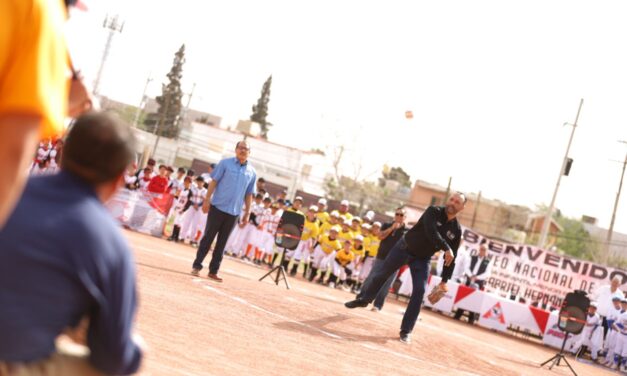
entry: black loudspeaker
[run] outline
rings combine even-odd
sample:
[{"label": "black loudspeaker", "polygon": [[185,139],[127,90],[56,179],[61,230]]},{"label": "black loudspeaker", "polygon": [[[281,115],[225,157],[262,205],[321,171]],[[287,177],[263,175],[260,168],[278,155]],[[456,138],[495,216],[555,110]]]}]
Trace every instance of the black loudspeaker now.
[{"label": "black loudspeaker", "polygon": [[590,304],[590,299],[587,297],[585,292],[580,290],[576,290],[573,292],[567,294],[563,302],[559,315],[558,325],[559,329],[565,332],[573,334],[580,334],[586,323],[587,310]]},{"label": "black loudspeaker", "polygon": [[275,238],[275,244],[280,247],[285,249],[292,250],[296,249],[300,241],[303,229],[305,218],[303,214],[285,210],[283,213],[278,226]]}]

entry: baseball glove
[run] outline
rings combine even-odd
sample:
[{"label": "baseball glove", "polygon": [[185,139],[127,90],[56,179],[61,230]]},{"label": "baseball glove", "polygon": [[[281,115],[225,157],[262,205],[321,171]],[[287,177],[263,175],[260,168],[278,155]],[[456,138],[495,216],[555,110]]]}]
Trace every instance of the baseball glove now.
[{"label": "baseball glove", "polygon": [[446,286],[445,285],[437,284],[432,290],[429,294],[428,297],[429,302],[433,305],[434,305],[446,294],[447,290]]}]

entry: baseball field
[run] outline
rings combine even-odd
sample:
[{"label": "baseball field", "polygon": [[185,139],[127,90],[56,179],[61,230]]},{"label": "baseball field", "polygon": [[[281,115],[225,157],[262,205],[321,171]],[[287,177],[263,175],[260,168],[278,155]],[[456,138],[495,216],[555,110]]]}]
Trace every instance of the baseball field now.
[{"label": "baseball field", "polygon": [[[365,309],[348,310],[342,305],[354,295],[344,291],[306,282],[301,277],[290,278],[291,290],[268,279],[261,282],[257,281],[268,269],[225,257],[220,273],[225,282],[219,283],[208,280],[204,268],[200,278],[189,275],[196,249],[133,232],[125,231],[134,251],[139,283],[140,305],[137,317],[137,329],[144,338],[148,346],[141,374],[148,375],[447,375],[572,375],[566,366],[549,369],[539,367],[540,363],[554,355],[555,350],[524,339],[493,332],[423,309],[409,345],[398,342],[398,333],[404,304],[391,297],[381,313]],[[568,358],[579,375],[603,375],[613,373],[606,369]]]}]

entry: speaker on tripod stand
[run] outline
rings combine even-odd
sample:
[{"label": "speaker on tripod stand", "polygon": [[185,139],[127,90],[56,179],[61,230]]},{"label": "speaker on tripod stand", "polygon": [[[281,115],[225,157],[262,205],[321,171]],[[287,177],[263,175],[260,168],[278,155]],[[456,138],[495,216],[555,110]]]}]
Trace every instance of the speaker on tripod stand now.
[{"label": "speaker on tripod stand", "polygon": [[274,279],[275,284],[278,285],[280,280],[283,279],[288,290],[290,288],[285,269],[283,266],[283,260],[285,256],[286,250],[292,250],[296,249],[301,239],[305,218],[301,213],[286,210],[283,213],[279,222],[275,236],[275,244],[283,249],[278,265],[271,270],[259,279],[260,281],[276,272]]},{"label": "speaker on tripod stand", "polygon": [[590,301],[585,292],[580,290],[576,290],[566,295],[559,313],[558,328],[565,333],[565,335],[560,352],[540,365],[542,367],[550,362],[549,371],[555,365],[560,366],[560,362],[563,361],[575,376],[577,375],[566,358],[564,352],[565,345],[568,339],[569,334],[577,334],[581,333],[586,323],[586,313],[590,304]]}]

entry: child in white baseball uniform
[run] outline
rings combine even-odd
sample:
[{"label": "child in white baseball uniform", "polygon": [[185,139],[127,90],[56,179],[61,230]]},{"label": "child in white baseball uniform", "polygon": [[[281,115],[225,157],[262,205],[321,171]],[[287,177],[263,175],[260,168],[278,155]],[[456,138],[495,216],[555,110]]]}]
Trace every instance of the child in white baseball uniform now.
[{"label": "child in white baseball uniform", "polygon": [[586,319],[586,323],[584,328],[580,335],[578,343],[574,347],[577,353],[582,353],[584,347],[590,350],[592,359],[596,362],[598,357],[598,353],[602,346],[603,332],[602,320],[600,316],[597,312],[597,302],[591,302],[588,308],[588,313]]},{"label": "child in white baseball uniform", "polygon": [[262,261],[269,265],[271,265],[274,252],[274,243],[276,231],[281,217],[278,212],[279,206],[276,202],[270,206],[270,211],[265,213],[261,218],[261,222],[258,228],[261,235],[259,240],[260,242],[257,248],[260,256],[255,262],[261,265]]},{"label": "child in white baseball uniform", "polygon": [[614,341],[614,351],[615,353],[613,361],[613,365],[616,365],[617,369],[624,369],[627,358],[627,299],[623,299],[621,302],[621,313],[618,319],[613,323],[613,327],[616,329],[616,333]]},{"label": "child in white baseball uniform", "polygon": [[178,242],[180,233],[183,214],[189,202],[189,198],[191,190],[191,177],[185,177],[183,181],[182,185],[175,193],[175,201],[173,206],[168,217],[174,216],[174,224],[172,233],[168,240]]},{"label": "child in white baseball uniform", "polygon": [[208,191],[204,187],[204,179],[200,176],[196,178],[196,185],[191,187],[190,190],[189,199],[190,203],[187,209],[184,213],[181,223],[181,232],[179,236],[179,240],[184,242],[185,240],[190,239],[190,244],[193,245],[195,244],[196,235],[202,222],[202,217],[208,215],[202,212],[202,204]]},{"label": "child in white baseball uniform", "polygon": [[612,306],[608,311],[606,318],[608,327],[608,331],[605,340],[605,345],[604,347],[606,351],[605,360],[606,365],[610,366],[614,363],[614,359],[616,344],[616,338],[618,329],[614,325],[618,320],[622,312],[621,303],[620,305],[621,299],[617,296],[612,297]]}]

